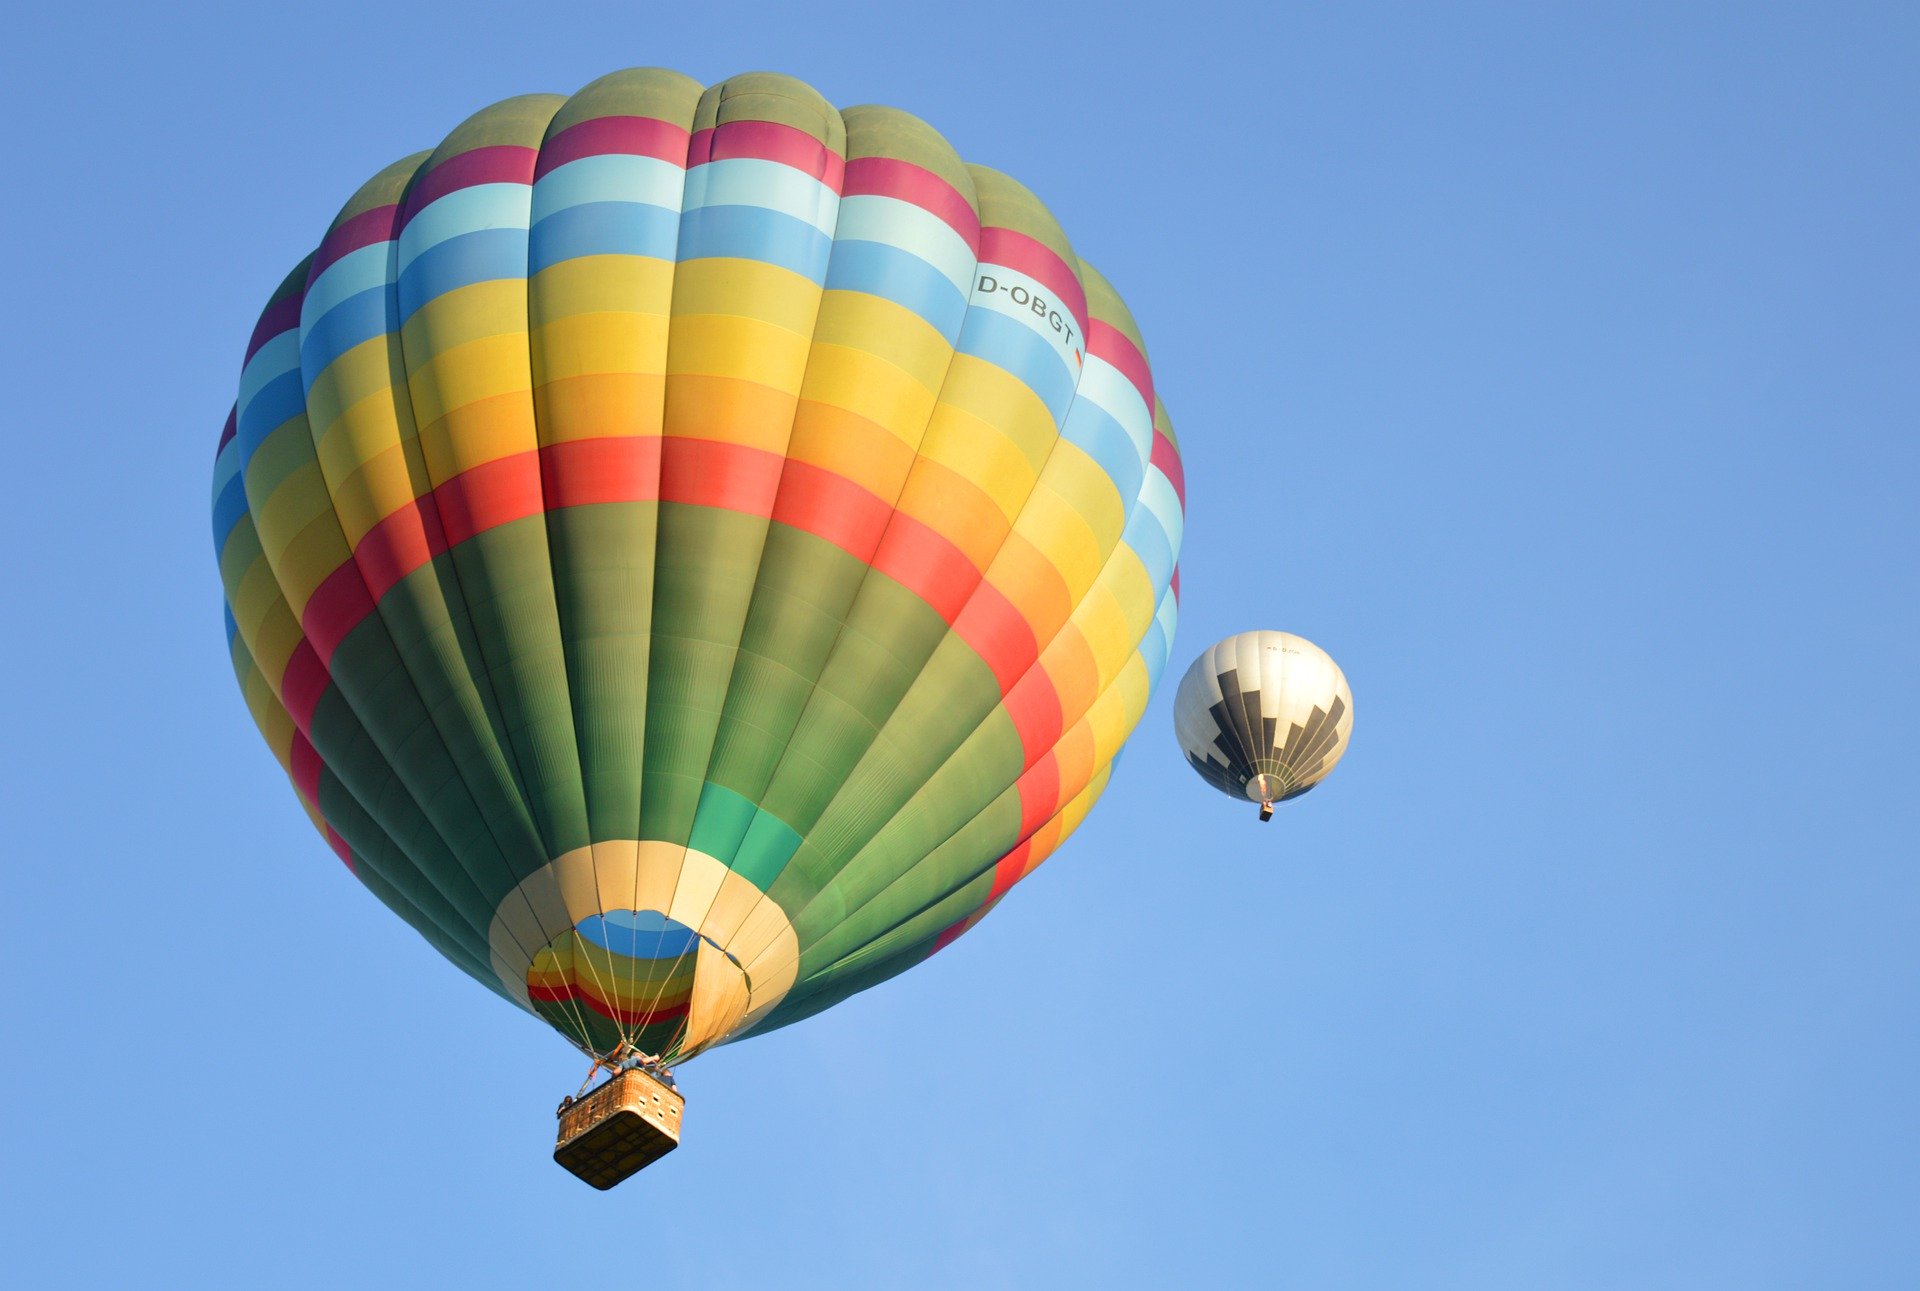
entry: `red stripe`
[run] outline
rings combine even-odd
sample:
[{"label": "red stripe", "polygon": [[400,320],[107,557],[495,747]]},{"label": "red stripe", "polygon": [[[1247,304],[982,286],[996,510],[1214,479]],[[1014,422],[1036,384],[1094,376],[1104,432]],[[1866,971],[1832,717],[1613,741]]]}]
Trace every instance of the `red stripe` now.
[{"label": "red stripe", "polygon": [[1060,762],[1050,750],[1046,755],[1026,770],[1018,781],[1021,815],[1020,834],[1029,841],[1032,835],[1056,814],[1061,804]]},{"label": "red stripe", "polygon": [[892,197],[920,207],[935,215],[955,230],[978,255],[981,230],[978,214],[972,204],[955,188],[933,172],[903,160],[878,156],[854,159],[846,163],[844,196],[873,195]]},{"label": "red stripe", "polygon": [[[542,512],[544,477],[546,509],[602,502],[659,500],[720,508],[777,520],[825,539],[899,583],[939,613],[990,666],[1005,694],[1030,668],[1039,648],[1023,618],[955,544],[855,483],[817,467],[747,446],[688,438],[635,437],[572,441],[484,463],[438,485],[431,495],[383,518],[355,546],[353,562],[329,574],[301,617],[309,636],[294,661],[326,680],[320,648],[328,658],[396,583],[467,537]],[[309,715],[320,691],[314,689],[305,705]],[[294,693],[290,663],[288,693]]]},{"label": "red stripe", "polygon": [[869,566],[895,512],[887,502],[843,476],[808,463],[789,459],[771,519],[824,539]]},{"label": "red stripe", "polygon": [[614,154],[652,157],[684,167],[687,162],[690,135],[687,129],[668,121],[642,116],[604,116],[581,121],[548,138],[542,145],[534,172],[535,180],[568,163],[585,157]]},{"label": "red stripe", "polygon": [[683,1002],[663,1009],[630,1011],[621,1009],[604,1000],[585,987],[574,984],[561,988],[530,985],[529,997],[534,1000],[555,1003],[584,1003],[602,1017],[628,1025],[646,1025],[664,1021],[676,1020],[687,1015],[690,1004]]},{"label": "red stripe", "polygon": [[1038,657],[1039,647],[1031,626],[999,589],[983,579],[971,598],[953,622],[954,630],[988,665],[995,675],[1003,696],[1015,687]]},{"label": "red stripe", "polygon": [[348,254],[364,247],[391,240],[394,236],[399,207],[395,204],[386,204],[363,211],[337,224],[330,229],[316,253],[308,274],[308,284],[312,283],[329,267]]},{"label": "red stripe", "polygon": [[1033,669],[1004,696],[1003,702],[1022,744],[1024,771],[1031,768],[1057,744],[1063,729],[1064,715],[1061,699],[1051,679],[1043,669]]},{"label": "red stripe", "polygon": [[282,701],[301,732],[310,734],[313,716],[319,701],[330,683],[329,673],[309,641],[303,639],[291,655],[282,680]]},{"label": "red stripe", "polygon": [[1180,571],[1177,565],[1172,573],[1170,583],[1171,590],[1177,605],[1180,595]]},{"label": "red stripe", "polygon": [[346,841],[330,824],[325,824],[325,835],[328,843],[350,871],[357,875],[357,864],[350,847]]},{"label": "red stripe", "polygon": [[463,188],[491,183],[531,184],[539,150],[519,145],[491,145],[473,149],[450,157],[416,180],[405,199],[401,228],[427,206],[442,197]]},{"label": "red stripe", "polygon": [[1000,898],[993,895],[978,910],[949,926],[936,937],[934,946],[928,953],[929,957],[940,952],[983,920]]},{"label": "red stripe", "polygon": [[443,482],[432,491],[447,546],[456,546],[476,534],[543,512],[542,473],[538,451],[529,451],[482,463]]},{"label": "red stripe", "polygon": [[1089,322],[1087,333],[1088,350],[1116,368],[1132,383],[1144,401],[1149,417],[1153,415],[1156,404],[1150,368],[1144,355],[1124,333],[1099,319]]},{"label": "red stripe", "polygon": [[325,578],[309,599],[301,615],[302,630],[322,663],[330,668],[331,657],[351,628],[373,612],[375,607],[361,569],[356,561],[349,559]]},{"label": "red stripe", "polygon": [[298,327],[304,294],[303,290],[290,293],[272,302],[263,310],[252,332],[243,362],[243,368],[263,346],[275,338]]},{"label": "red stripe", "polygon": [[354,559],[363,576],[371,597],[375,603],[403,578],[446,550],[447,545],[437,512],[430,498],[423,505],[418,501],[384,518],[364,536],[354,550]]},{"label": "red stripe", "polygon": [[708,162],[740,158],[760,159],[786,164],[818,179],[838,193],[844,181],[845,160],[812,135],[795,127],[769,121],[743,120],[701,130],[691,136],[687,157],[688,169]]},{"label": "red stripe", "polygon": [[993,884],[980,910],[970,917],[975,922],[1016,884],[1025,872],[1033,847],[1033,841],[1030,836],[1023,839],[996,864]]},{"label": "red stripe", "polygon": [[734,444],[672,436],[663,444],[659,494],[661,501],[713,507],[766,517],[770,514],[785,458],[777,454]]},{"label": "red stripe", "polygon": [[871,562],[874,569],[894,579],[921,598],[950,625],[956,621],[976,587],[981,584],[982,574],[959,548],[921,522],[897,511]]},{"label": "red stripe", "polygon": [[1156,430],[1150,461],[1153,466],[1164,474],[1172,485],[1184,511],[1186,503],[1186,495],[1183,463],[1177,450],[1170,439],[1162,432]]},{"label": "red stripe", "polygon": [[320,779],[324,763],[305,732],[296,731],[293,736],[290,751],[290,774],[298,792],[316,811],[320,810]]},{"label": "red stripe", "polygon": [[1050,247],[1027,235],[1005,227],[985,226],[981,232],[979,258],[982,264],[1000,265],[1020,271],[1046,285],[1073,313],[1081,328],[1082,335],[1088,335],[1086,298],[1076,273]]},{"label": "red stripe", "polygon": [[541,477],[548,511],[582,505],[655,500],[658,496],[662,457],[662,438],[656,434],[575,440],[544,446],[540,451]]}]

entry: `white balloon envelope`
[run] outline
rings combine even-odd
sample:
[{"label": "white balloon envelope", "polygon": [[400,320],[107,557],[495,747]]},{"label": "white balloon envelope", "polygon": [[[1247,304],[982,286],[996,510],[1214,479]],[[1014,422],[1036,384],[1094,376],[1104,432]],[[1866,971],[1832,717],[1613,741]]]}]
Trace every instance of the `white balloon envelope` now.
[{"label": "white balloon envelope", "polygon": [[1304,638],[1286,632],[1261,630],[1229,636],[1201,654],[1185,674],[1175,698],[1176,733],[1187,760],[1208,783],[1232,796],[1261,804],[1261,820],[1270,818],[1273,804],[1304,794],[1331,772],[1348,747],[1353,721],[1353,698],[1343,671],[1325,651]]}]

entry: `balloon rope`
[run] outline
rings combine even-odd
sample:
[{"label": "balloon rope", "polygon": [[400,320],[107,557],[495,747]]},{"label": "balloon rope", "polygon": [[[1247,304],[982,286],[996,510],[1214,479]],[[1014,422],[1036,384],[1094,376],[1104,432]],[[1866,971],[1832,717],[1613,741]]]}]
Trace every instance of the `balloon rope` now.
[{"label": "balloon rope", "polygon": [[[602,982],[597,971],[591,962],[591,953],[579,944],[586,941],[591,946],[591,939],[585,937],[577,929],[567,935],[573,937],[576,961],[584,966],[608,1011],[606,1016],[620,1038],[613,1051],[618,1052],[620,1048],[628,1043],[620,1016],[621,1011],[620,1005],[610,985]],[[612,976],[611,952],[609,952],[609,976]],[[587,1033],[585,1038],[591,1043],[591,1034]]]}]

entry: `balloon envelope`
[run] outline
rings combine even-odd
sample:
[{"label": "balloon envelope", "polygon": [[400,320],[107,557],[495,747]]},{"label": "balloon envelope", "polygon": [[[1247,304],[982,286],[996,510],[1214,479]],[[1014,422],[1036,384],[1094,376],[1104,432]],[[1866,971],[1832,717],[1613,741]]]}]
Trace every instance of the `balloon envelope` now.
[{"label": "balloon envelope", "polygon": [[1208,783],[1232,796],[1268,805],[1304,794],[1331,772],[1347,748],[1353,721],[1352,695],[1342,671],[1327,653],[1303,638],[1279,631],[1252,631],[1227,638],[1200,655],[1183,678],[1175,698],[1176,733],[1187,760]]},{"label": "balloon envelope", "polygon": [[836,109],[798,80],[754,73],[706,88],[671,71],[616,72],[570,97],[530,96],[499,103],[366,182],[270,299],[254,332],[215,467],[213,512],[232,660],[250,708],[314,823],[361,881],[459,967],[597,1054],[624,1042],[673,1059],[804,1016],[921,961],[969,927],[1072,832],[1099,794],[1167,656],[1183,510],[1180,460],[1132,316],[1030,192],[1002,174],[965,164],[930,126],[889,108]]}]

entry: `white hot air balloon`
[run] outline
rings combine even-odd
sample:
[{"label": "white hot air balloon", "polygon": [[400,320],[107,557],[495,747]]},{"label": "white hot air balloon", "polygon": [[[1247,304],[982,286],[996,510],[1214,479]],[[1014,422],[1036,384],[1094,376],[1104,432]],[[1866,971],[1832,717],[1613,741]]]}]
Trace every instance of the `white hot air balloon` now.
[{"label": "white hot air balloon", "polygon": [[1332,770],[1348,747],[1353,721],[1353,700],[1346,678],[1331,656],[1311,642],[1290,633],[1262,629],[1228,637],[1201,654],[1185,674],[1175,700],[1176,733],[1187,760],[1206,781],[1227,794],[1260,804],[1260,820],[1271,819],[1273,804],[1306,793]]}]

